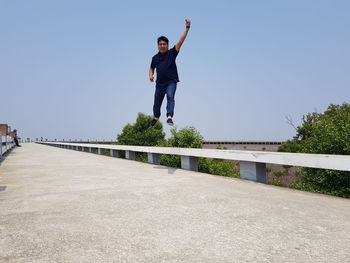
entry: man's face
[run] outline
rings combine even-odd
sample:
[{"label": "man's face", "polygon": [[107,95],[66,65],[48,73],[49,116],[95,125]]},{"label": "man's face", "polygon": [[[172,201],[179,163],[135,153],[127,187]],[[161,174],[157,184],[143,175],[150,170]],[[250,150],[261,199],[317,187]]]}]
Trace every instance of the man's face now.
[{"label": "man's face", "polygon": [[158,45],[158,49],[160,53],[166,53],[168,50],[168,44],[164,41],[159,41]]}]

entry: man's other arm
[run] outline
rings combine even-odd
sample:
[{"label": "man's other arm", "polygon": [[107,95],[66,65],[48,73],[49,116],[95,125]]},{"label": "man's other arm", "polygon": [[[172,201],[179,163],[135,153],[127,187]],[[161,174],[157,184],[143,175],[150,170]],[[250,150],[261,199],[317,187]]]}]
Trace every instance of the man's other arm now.
[{"label": "man's other arm", "polygon": [[149,78],[152,83],[154,80],[154,68],[150,67],[149,72]]}]

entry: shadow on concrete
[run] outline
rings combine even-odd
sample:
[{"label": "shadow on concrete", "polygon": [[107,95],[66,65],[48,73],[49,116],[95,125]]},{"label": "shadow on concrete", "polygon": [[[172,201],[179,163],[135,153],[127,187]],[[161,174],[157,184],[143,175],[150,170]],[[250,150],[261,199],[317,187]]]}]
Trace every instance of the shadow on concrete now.
[{"label": "shadow on concrete", "polygon": [[0,192],[5,191],[7,187],[8,186],[0,186]]},{"label": "shadow on concrete", "polygon": [[168,170],[168,174],[174,174],[178,168],[169,167],[161,166],[154,166],[153,168],[157,169],[161,169]]}]

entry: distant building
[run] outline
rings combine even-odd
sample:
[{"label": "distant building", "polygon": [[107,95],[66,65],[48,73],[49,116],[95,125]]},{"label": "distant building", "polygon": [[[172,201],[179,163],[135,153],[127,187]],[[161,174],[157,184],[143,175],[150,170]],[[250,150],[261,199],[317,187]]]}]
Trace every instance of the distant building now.
[{"label": "distant building", "polygon": [[8,136],[10,135],[11,127],[7,124],[0,124],[0,131],[2,134],[2,136]]},{"label": "distant building", "polygon": [[216,149],[219,147],[224,148],[224,147],[228,149],[229,150],[239,150],[260,151],[264,151],[277,152],[278,148],[283,142],[281,141],[204,141],[203,144],[203,148],[208,149]]}]

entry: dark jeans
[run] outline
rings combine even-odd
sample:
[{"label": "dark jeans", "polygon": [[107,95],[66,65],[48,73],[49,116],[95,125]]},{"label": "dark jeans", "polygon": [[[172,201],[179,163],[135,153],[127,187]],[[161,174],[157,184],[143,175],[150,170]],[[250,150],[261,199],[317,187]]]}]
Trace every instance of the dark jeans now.
[{"label": "dark jeans", "polygon": [[14,141],[16,145],[16,146],[20,146],[17,138],[15,136]]},{"label": "dark jeans", "polygon": [[156,84],[156,88],[155,92],[154,101],[153,111],[154,117],[159,118],[161,114],[160,109],[166,93],[167,96],[167,116],[169,116],[173,117],[174,113],[175,102],[175,98],[174,100],[177,84],[176,82],[168,82],[164,84]]}]

